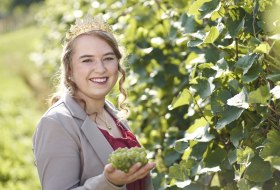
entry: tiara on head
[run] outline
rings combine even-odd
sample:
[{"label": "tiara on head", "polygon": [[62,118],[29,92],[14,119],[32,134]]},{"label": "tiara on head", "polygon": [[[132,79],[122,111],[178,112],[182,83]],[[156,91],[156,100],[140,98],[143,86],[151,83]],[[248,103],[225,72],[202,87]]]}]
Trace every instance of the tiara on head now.
[{"label": "tiara on head", "polygon": [[79,35],[87,32],[96,30],[112,33],[112,27],[100,16],[92,17],[88,15],[83,19],[77,19],[74,25],[71,25],[70,29],[69,30],[66,34],[66,41],[70,41],[75,38]]}]

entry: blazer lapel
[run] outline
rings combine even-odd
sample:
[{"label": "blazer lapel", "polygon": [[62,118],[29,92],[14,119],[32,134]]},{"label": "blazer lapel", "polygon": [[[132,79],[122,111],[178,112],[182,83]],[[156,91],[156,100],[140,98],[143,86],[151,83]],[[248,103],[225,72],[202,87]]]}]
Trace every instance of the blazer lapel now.
[{"label": "blazer lapel", "polygon": [[103,163],[105,166],[108,162],[108,158],[110,153],[112,153],[113,149],[106,139],[102,133],[95,124],[87,115],[85,111],[83,109],[70,95],[66,94],[62,97],[62,99],[65,103],[66,106],[70,112],[74,119],[78,119],[83,122],[81,126],[80,126],[82,131],[100,159]]},{"label": "blazer lapel", "polygon": [[81,127],[82,130],[84,134],[87,138],[92,147],[95,151],[98,156],[105,166],[108,162],[108,159],[110,154],[112,153],[113,149],[106,139],[102,133],[98,128],[92,121],[88,116],[85,120]]},{"label": "blazer lapel", "polygon": [[62,98],[62,100],[65,104],[68,109],[73,117],[83,120],[85,120],[87,116],[86,112],[84,110],[70,95],[66,93]]}]

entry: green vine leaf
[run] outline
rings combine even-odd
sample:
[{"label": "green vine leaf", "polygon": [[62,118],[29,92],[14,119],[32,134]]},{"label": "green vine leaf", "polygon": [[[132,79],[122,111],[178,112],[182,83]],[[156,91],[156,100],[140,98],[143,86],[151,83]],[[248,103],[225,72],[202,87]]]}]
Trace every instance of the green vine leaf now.
[{"label": "green vine leaf", "polygon": [[183,167],[179,164],[175,164],[169,168],[169,176],[173,178],[174,178],[179,181],[185,181],[187,178],[187,173],[184,167]]},{"label": "green vine leaf", "polygon": [[194,91],[199,94],[199,96],[203,99],[204,99],[211,95],[215,87],[215,85],[210,81],[211,80],[203,77],[199,77],[201,78],[197,78],[191,81],[192,87],[191,85],[191,90]]},{"label": "green vine leaf", "polygon": [[271,97],[271,96],[268,85],[264,85],[260,87],[254,91],[250,92],[248,98],[248,102],[251,103],[259,103],[265,105],[269,104],[268,103],[268,101]]},{"label": "green vine leaf", "polygon": [[204,3],[199,9],[200,14],[201,12],[201,17],[204,18],[210,18],[213,13],[218,10],[219,10],[220,6],[221,5],[219,0],[211,0],[211,1]]},{"label": "green vine leaf", "polygon": [[214,43],[215,41],[219,36],[219,31],[217,27],[211,27],[210,31],[206,34],[206,36],[204,40],[204,43]]},{"label": "green vine leaf", "polygon": [[215,136],[209,133],[209,126],[208,124],[205,126],[199,127],[197,128],[192,132],[191,133],[187,131],[185,135],[184,141],[185,139],[185,141],[194,140],[200,142],[208,142],[215,138]]},{"label": "green vine leaf", "polygon": [[221,129],[235,120],[237,120],[241,115],[244,110],[244,109],[231,106],[228,109],[221,113],[221,117],[218,121],[216,125],[216,129],[220,130]]},{"label": "green vine leaf", "polygon": [[261,183],[266,181],[272,178],[272,169],[269,163],[270,162],[265,161],[258,157],[254,157],[251,161],[251,163],[246,170],[244,175],[246,179],[250,180],[251,181]]},{"label": "green vine leaf", "polygon": [[189,143],[184,139],[181,139],[176,141],[174,149],[178,152],[180,153],[184,153],[185,150],[189,147]]},{"label": "green vine leaf", "polygon": [[237,163],[240,164],[247,166],[249,165],[252,158],[254,158],[255,154],[253,150],[254,149],[249,148],[251,147],[247,147],[244,149],[241,148],[237,149]]},{"label": "green vine leaf", "polygon": [[267,135],[267,141],[268,141],[265,145],[262,151],[261,152],[261,157],[265,159],[269,157],[280,157],[280,140],[279,142],[280,136],[280,132],[276,130],[271,130]]},{"label": "green vine leaf", "polygon": [[176,108],[181,106],[190,104],[192,101],[192,96],[189,90],[188,89],[184,89],[176,98],[174,98],[171,104],[171,106],[169,106],[169,109],[172,110]]},{"label": "green vine leaf", "polygon": [[190,16],[185,13],[181,15],[180,19],[181,25],[184,29],[184,32],[187,33],[192,33],[196,31],[197,31],[197,27],[196,27],[197,25],[195,21],[194,16],[190,15],[192,16]]},{"label": "green vine leaf", "polygon": [[279,74],[277,73],[275,74],[268,74],[266,77],[266,79],[268,79],[274,82],[280,81],[280,72]]},{"label": "green vine leaf", "polygon": [[229,33],[233,39],[234,38],[244,29],[245,18],[244,20],[244,18],[240,20],[233,20],[231,17],[228,21],[227,26]]},{"label": "green vine leaf", "polygon": [[223,161],[227,158],[227,152],[223,149],[219,147],[215,148],[215,149],[210,151],[205,155],[204,162],[206,168],[210,168],[219,167]]},{"label": "green vine leaf", "polygon": [[254,63],[250,69],[249,69],[247,73],[242,76],[242,81],[245,83],[249,83],[254,81],[258,78],[260,73],[261,73],[262,69],[261,65],[259,63],[255,63],[255,65]]},{"label": "green vine leaf", "polygon": [[232,96],[230,92],[228,90],[224,89],[216,89],[211,96],[210,100],[211,110],[214,115],[218,115],[225,111],[227,106],[227,100],[231,98]]},{"label": "green vine leaf", "polygon": [[255,53],[268,54],[270,50],[270,45],[266,42],[261,42],[263,43],[259,44],[260,45],[256,47],[253,52]]},{"label": "green vine leaf", "polygon": [[199,10],[202,5],[207,2],[209,2],[209,0],[197,0],[195,1],[193,2],[195,3],[191,3],[193,4],[189,7],[188,12],[190,15],[194,15],[194,16],[198,17],[200,14]]},{"label": "green vine leaf", "polygon": [[239,125],[237,126],[231,130],[230,135],[230,139],[233,145],[237,148],[239,147],[239,142],[243,139],[245,139],[248,135],[248,131],[245,126],[244,128],[242,125]]},{"label": "green vine leaf", "polygon": [[238,185],[237,185],[240,190],[250,190],[251,189],[250,186],[249,181],[245,179],[241,179],[238,181]]},{"label": "green vine leaf", "polygon": [[258,55],[256,54],[249,54],[247,55],[246,55],[242,57],[239,59],[238,60],[235,64],[235,67],[240,68],[243,70],[243,74],[246,74],[249,70],[253,64],[254,64],[258,57]]},{"label": "green vine leaf", "polygon": [[266,159],[265,160],[270,162],[271,166],[277,170],[280,171],[280,157],[269,157]]}]

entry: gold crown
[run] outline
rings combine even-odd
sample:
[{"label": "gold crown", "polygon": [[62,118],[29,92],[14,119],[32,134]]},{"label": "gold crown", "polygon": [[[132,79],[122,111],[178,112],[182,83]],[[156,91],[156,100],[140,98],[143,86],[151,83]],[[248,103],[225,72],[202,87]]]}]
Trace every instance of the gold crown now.
[{"label": "gold crown", "polygon": [[83,19],[77,19],[74,26],[72,24],[69,30],[66,34],[66,41],[69,41],[75,38],[79,35],[90,31],[98,30],[110,33],[112,33],[112,27],[100,16],[92,17],[88,15]]}]

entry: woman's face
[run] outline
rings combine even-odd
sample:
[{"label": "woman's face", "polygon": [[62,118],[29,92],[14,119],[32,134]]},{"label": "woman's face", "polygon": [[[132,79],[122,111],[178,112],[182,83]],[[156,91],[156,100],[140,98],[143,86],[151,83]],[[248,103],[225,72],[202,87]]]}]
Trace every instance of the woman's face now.
[{"label": "woman's face", "polygon": [[78,86],[77,92],[75,92],[75,95],[86,100],[93,99],[104,99],[105,97],[114,86],[118,78],[118,60],[111,46],[107,42],[100,38],[96,36],[88,35],[83,35],[76,38],[73,47],[73,51],[72,60],[70,74],[71,80]]}]

